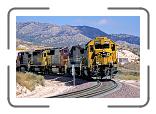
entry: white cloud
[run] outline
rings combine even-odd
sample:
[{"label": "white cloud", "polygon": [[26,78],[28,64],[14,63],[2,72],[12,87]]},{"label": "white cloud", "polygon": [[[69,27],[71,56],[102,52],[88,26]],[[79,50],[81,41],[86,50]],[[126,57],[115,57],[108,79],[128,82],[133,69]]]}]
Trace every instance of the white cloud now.
[{"label": "white cloud", "polygon": [[98,21],[97,24],[102,25],[108,24],[108,20],[104,19],[102,19]]},{"label": "white cloud", "polygon": [[94,19],[88,20],[90,19],[82,19],[80,18],[73,21],[74,26],[75,25],[82,25],[95,26],[101,26],[105,25],[109,23],[109,20],[104,18],[100,19],[96,20],[98,19],[92,20]]}]

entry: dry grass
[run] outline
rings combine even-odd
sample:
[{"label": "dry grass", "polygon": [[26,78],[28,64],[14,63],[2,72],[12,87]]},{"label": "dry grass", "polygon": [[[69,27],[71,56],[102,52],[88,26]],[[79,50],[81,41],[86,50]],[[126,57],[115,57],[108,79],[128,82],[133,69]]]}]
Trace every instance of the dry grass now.
[{"label": "dry grass", "polygon": [[119,67],[118,69],[117,78],[116,76],[117,79],[126,80],[140,80],[140,71],[137,69],[132,69],[134,70],[130,69],[126,69],[122,67]]},{"label": "dry grass", "polygon": [[44,86],[44,77],[40,75],[32,74],[34,73],[30,73],[26,72],[28,73],[16,72],[16,82],[22,86],[24,86],[31,91],[33,91],[34,90],[36,86],[40,85]]},{"label": "dry grass", "polygon": [[119,65],[118,63],[118,73],[116,78],[118,79],[125,80],[140,80],[140,64],[132,63],[127,63],[129,64]]},{"label": "dry grass", "polygon": [[117,79],[124,80],[140,80],[140,76],[128,75],[120,75],[116,77]]}]

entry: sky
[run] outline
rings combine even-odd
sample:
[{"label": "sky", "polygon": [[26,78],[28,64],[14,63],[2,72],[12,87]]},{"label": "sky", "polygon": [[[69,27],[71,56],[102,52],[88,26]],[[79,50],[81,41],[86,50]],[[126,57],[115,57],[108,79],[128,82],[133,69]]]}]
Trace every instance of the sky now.
[{"label": "sky", "polygon": [[138,36],[140,36],[140,17],[138,16],[17,16],[16,18],[16,22],[25,22],[32,21],[44,23],[49,23],[59,25],[63,25],[80,26],[89,26],[97,28],[109,34],[118,34],[123,33]]}]

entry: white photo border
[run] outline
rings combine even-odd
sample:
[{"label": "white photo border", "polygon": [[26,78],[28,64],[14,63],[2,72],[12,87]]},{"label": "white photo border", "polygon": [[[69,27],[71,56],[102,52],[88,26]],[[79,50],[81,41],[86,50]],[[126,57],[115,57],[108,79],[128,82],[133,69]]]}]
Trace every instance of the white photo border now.
[{"label": "white photo border", "polygon": [[[43,101],[46,104],[50,104],[50,102],[48,101],[58,101],[58,103],[60,103],[60,99],[56,98],[51,99],[47,98],[35,98],[35,100],[32,98],[20,99],[15,97],[15,91],[16,89],[14,85],[15,83],[16,78],[12,76],[11,78],[10,74],[14,75],[16,74],[14,61],[12,63],[8,65],[7,70],[8,68],[7,73],[8,78],[7,81],[7,98],[9,105],[15,108],[41,108],[41,107],[45,108],[49,108],[51,106],[49,105],[35,105],[35,103],[39,104],[39,101]],[[16,43],[16,26],[15,20],[16,22],[16,16],[20,16],[25,14],[26,13],[21,13],[23,14],[19,15],[18,11],[21,10],[25,12],[27,10],[29,13],[33,13],[34,12],[29,12],[31,10],[48,10],[49,14],[48,13],[48,17],[50,13],[49,7],[14,7],[9,10],[7,16],[7,48],[11,53],[15,53],[16,55],[16,49],[12,48],[10,48],[10,45],[12,45],[12,47],[15,47]],[[115,107],[122,108],[134,108],[138,107],[140,108],[145,106],[149,103],[150,97],[150,66],[146,63],[144,63],[142,69],[146,67],[147,71],[144,70],[144,74],[143,72],[142,75],[143,75],[147,76],[145,77],[144,76],[139,79],[141,79],[140,81],[141,83],[143,79],[143,83],[145,88],[142,88],[142,84],[140,85],[141,89],[145,90],[146,94],[146,96],[134,99],[134,102],[128,102],[132,99],[124,98],[122,98],[123,101],[123,99],[128,103],[126,104],[113,104],[110,102],[106,103],[106,106],[108,105],[108,107],[111,108],[117,108]],[[150,16],[148,10],[144,9],[146,8],[136,7],[134,8],[132,7],[127,8],[132,11],[133,10],[134,10],[132,14],[131,12],[130,15],[127,15],[130,13],[126,13],[127,17],[128,16],[133,16],[134,12],[135,11],[139,9],[139,12],[141,12],[141,15],[140,14],[141,19],[139,20],[145,19],[147,16],[147,22],[144,21],[144,24],[148,24],[144,26],[147,28],[147,31],[143,30],[140,35],[142,35],[140,37],[148,35],[147,36],[147,44],[146,43],[145,39],[141,39],[139,40],[143,40],[139,42],[143,44],[140,45],[141,54],[140,52],[140,55],[146,53],[148,49],[149,51],[150,49]],[[104,98],[105,100],[104,102],[109,101],[115,101],[115,102],[119,100],[119,101],[122,99],[118,98],[113,99],[111,98]],[[121,14],[117,15],[111,11],[111,13],[112,15],[105,13],[108,15],[99,15],[102,16],[126,16]],[[94,98],[94,99],[90,99],[89,103],[90,102],[95,102],[95,99],[96,99],[96,102],[103,102],[103,101],[104,100],[99,101],[98,99],[102,99],[103,98]],[[112,9],[114,8],[114,10],[118,8],[118,10],[121,9],[126,9],[126,7],[125,7],[112,7],[107,9]],[[64,103],[65,103],[71,100],[68,99],[62,99],[61,97],[61,101]],[[77,100],[80,102],[81,98],[77,99],[74,98],[70,101]],[[147,50],[143,48],[144,45],[147,45],[147,49]],[[10,44],[10,40],[14,40],[14,43]],[[88,102],[88,99],[83,99],[82,97],[82,100]],[[142,15],[143,12],[141,11],[145,11],[147,15],[143,14]],[[141,91],[140,94],[144,94],[145,96],[145,93],[141,93],[144,91]],[[51,15],[51,16],[55,16],[58,14],[53,14],[55,15]],[[138,105],[137,103],[136,105],[136,101],[139,101]],[[39,16],[35,14],[36,15],[33,14],[33,16]],[[142,23],[139,25],[142,26]],[[11,83],[10,80],[13,80]],[[19,105],[19,104],[23,104],[24,105]],[[122,11],[118,11],[116,12],[120,12]],[[111,105],[109,105],[107,104],[109,104],[111,103]],[[140,76],[141,74],[141,72],[140,71]],[[51,104],[54,105],[52,102]],[[139,66],[142,67],[142,65]],[[69,15],[72,16],[74,15]],[[142,31],[141,27],[140,28]],[[141,42],[143,41],[144,43]],[[142,57],[141,60],[142,62]],[[147,91],[146,89],[147,86]],[[119,103],[121,102],[116,102]],[[33,105],[28,105],[31,104]],[[15,11],[16,9],[16,13]],[[134,104],[135,102],[135,106]],[[142,104],[143,102],[143,106]]]}]

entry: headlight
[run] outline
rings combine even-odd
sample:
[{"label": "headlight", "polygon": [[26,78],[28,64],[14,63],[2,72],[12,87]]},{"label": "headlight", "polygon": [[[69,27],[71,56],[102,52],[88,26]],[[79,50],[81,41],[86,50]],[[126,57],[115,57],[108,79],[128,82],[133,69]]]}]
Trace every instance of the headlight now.
[{"label": "headlight", "polygon": [[101,65],[100,62],[96,62],[97,65]]},{"label": "headlight", "polygon": [[110,56],[112,54],[108,53],[107,52],[107,56]]},{"label": "headlight", "polygon": [[101,54],[101,57],[107,57],[111,56],[111,53],[107,52],[100,52],[98,55],[100,56]]},{"label": "headlight", "polygon": [[105,52],[103,52],[101,53],[102,57],[107,57],[107,53]]}]

